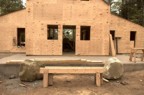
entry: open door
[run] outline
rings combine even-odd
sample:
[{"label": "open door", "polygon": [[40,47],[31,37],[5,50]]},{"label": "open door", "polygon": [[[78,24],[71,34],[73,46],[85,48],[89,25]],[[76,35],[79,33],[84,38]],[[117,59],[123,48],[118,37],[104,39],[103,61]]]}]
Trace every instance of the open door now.
[{"label": "open door", "polygon": [[75,54],[75,40],[76,36],[75,38],[76,30],[76,26],[66,25],[64,25],[63,28],[63,54],[67,54],[70,53],[71,54]]}]

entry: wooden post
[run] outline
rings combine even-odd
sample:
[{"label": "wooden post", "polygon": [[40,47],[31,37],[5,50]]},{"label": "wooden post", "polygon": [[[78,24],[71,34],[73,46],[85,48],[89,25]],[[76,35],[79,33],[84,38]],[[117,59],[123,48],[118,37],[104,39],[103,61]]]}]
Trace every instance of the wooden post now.
[{"label": "wooden post", "polygon": [[116,52],[114,46],[113,40],[112,39],[112,35],[111,34],[109,35],[110,39],[110,48],[111,54],[114,58],[116,56]]},{"label": "wooden post", "polygon": [[43,76],[43,87],[46,87],[44,88],[48,87],[48,73],[44,73]]},{"label": "wooden post", "polygon": [[100,81],[101,77],[100,79],[100,73],[96,73],[96,84],[97,86],[101,86],[101,79]]},{"label": "wooden post", "polygon": [[134,48],[132,48],[130,53],[130,57],[129,59],[131,62],[134,56],[134,61],[136,64],[136,53],[137,49],[136,51]]}]

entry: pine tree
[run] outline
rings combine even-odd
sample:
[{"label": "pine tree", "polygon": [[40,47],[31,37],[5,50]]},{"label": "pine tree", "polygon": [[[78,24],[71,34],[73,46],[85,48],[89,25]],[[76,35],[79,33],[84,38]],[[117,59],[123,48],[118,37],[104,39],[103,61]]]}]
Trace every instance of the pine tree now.
[{"label": "pine tree", "polygon": [[131,21],[139,24],[144,26],[144,1],[142,0],[123,0],[121,8],[120,16],[122,16],[122,17]]},{"label": "pine tree", "polygon": [[23,9],[24,7],[21,0],[0,0],[0,15],[2,15],[12,12]]}]

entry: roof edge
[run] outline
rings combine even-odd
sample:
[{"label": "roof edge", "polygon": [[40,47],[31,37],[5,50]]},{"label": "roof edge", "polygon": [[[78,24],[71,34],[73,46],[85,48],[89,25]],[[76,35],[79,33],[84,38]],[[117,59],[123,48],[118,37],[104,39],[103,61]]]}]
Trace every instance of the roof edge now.
[{"label": "roof edge", "polygon": [[0,17],[8,15],[16,12],[25,10],[27,8],[23,8],[23,9],[13,11],[9,13],[3,14],[0,15]]},{"label": "roof edge", "polygon": [[111,16],[112,15],[116,16],[122,19],[132,23],[137,25],[143,28],[144,28],[144,26],[141,25],[137,23],[131,21],[122,17],[111,12]]}]

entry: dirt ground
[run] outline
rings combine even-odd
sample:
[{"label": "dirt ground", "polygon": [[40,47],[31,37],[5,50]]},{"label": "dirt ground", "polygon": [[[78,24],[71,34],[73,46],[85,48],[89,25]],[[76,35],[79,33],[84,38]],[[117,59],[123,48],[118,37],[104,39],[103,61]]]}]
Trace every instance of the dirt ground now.
[{"label": "dirt ground", "polygon": [[10,79],[1,75],[0,76],[0,95],[144,95],[144,71],[138,71],[134,72],[129,72],[125,73],[121,80],[110,80],[110,82],[108,83],[104,82],[104,84],[100,87],[96,87],[94,83],[94,76],[92,75],[55,75],[54,78],[54,85],[47,88],[43,88],[42,85],[42,80],[36,81],[31,83],[25,82],[21,84],[19,78]]}]

